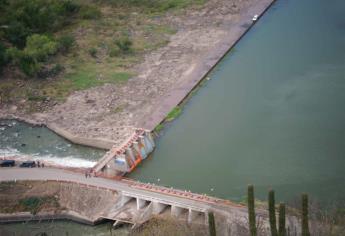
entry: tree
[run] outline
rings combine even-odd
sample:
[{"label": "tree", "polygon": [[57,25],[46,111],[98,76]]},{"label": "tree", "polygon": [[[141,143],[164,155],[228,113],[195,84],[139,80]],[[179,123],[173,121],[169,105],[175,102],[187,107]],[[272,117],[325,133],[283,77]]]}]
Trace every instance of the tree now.
[{"label": "tree", "polygon": [[308,215],[308,195],[304,193],[303,195],[302,193],[302,236],[310,236],[309,228]]},{"label": "tree", "polygon": [[274,192],[273,190],[269,190],[268,198],[269,210],[269,218],[271,233],[272,236],[276,236],[278,235],[277,231],[276,222],[275,205],[275,199]]},{"label": "tree", "polygon": [[29,76],[34,76],[41,70],[43,66],[43,62],[44,62],[52,55],[56,53],[58,48],[58,44],[47,36],[43,35],[34,34],[34,35],[28,37],[26,47],[22,50],[12,47],[7,50],[7,54],[14,64],[17,64],[24,73]]},{"label": "tree", "polygon": [[209,228],[209,232],[210,236],[216,236],[216,229],[214,216],[213,212],[209,212],[208,215]]},{"label": "tree", "polygon": [[257,235],[255,214],[254,189],[253,185],[249,185],[247,191],[248,209],[249,227],[251,235],[251,236],[255,236]]}]

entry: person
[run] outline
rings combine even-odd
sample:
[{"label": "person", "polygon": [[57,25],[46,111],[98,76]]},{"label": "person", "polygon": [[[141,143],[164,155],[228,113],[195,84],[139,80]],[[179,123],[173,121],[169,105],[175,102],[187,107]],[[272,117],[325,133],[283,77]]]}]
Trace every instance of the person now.
[{"label": "person", "polygon": [[88,172],[86,170],[85,175],[86,179],[88,176]]},{"label": "person", "polygon": [[40,163],[41,162],[37,161],[37,165],[40,169]]},{"label": "person", "polygon": [[41,164],[42,168],[44,168],[44,163]]}]

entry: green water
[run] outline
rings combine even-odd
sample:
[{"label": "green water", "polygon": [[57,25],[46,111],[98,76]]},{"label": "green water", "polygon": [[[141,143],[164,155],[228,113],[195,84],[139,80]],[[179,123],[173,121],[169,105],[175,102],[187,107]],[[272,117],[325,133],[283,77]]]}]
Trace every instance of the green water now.
[{"label": "green water", "polygon": [[279,0],[250,31],[229,55],[225,57],[209,76],[211,78],[186,105],[182,115],[165,129],[157,144],[157,148],[152,157],[141,164],[130,177],[149,182],[156,182],[160,179],[159,183],[234,200],[241,200],[245,194],[247,184],[254,184],[258,198],[266,198],[267,190],[271,187],[275,189],[279,200],[289,201],[303,192],[307,192],[316,200],[329,203],[345,201],[345,33],[345,1],[341,0],[328,1],[324,0]]}]

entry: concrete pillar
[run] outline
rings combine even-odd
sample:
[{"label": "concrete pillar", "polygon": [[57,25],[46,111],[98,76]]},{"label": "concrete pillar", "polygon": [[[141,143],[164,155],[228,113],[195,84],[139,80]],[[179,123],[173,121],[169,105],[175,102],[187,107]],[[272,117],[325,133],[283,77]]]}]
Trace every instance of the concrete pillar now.
[{"label": "concrete pillar", "polygon": [[152,144],[150,145],[154,148],[155,147],[155,143],[153,138],[151,132],[147,132],[149,131],[145,132],[145,135],[150,143]]},{"label": "concrete pillar", "polygon": [[160,214],[167,206],[167,205],[157,202],[153,202],[153,214]]},{"label": "concrete pillar", "polygon": [[210,223],[208,222],[209,220],[208,212],[204,212],[205,218],[205,225],[208,225]]},{"label": "concrete pillar", "polygon": [[139,210],[143,208],[146,204],[146,201],[142,199],[138,198],[136,199],[137,203],[137,210]]},{"label": "concrete pillar", "polygon": [[132,150],[132,148],[127,148],[126,150],[126,154],[128,157],[129,158],[130,158],[134,163],[136,159],[135,158],[134,154]]},{"label": "concrete pillar", "polygon": [[193,219],[195,219],[195,218],[198,214],[199,213],[191,209],[189,209],[188,218],[188,222],[189,224],[192,223]]},{"label": "concrete pillar", "polygon": [[145,144],[143,137],[144,136],[139,136],[138,144],[142,158],[145,159],[147,157],[148,153],[146,149]]},{"label": "concrete pillar", "polygon": [[142,157],[139,146],[138,142],[133,142],[133,148],[134,156],[135,154],[136,158],[139,158],[137,156],[139,155],[141,159]]},{"label": "concrete pillar", "polygon": [[172,205],[171,210],[171,215],[178,218],[181,214],[183,210],[183,208],[178,207],[174,205]]},{"label": "concrete pillar", "polygon": [[134,198],[124,195],[122,195],[121,200],[121,206],[123,206],[131,200]]},{"label": "concrete pillar", "polygon": [[153,147],[149,139],[147,138],[149,137],[144,136],[143,138],[145,145],[148,156],[150,152],[151,153],[153,151]]}]

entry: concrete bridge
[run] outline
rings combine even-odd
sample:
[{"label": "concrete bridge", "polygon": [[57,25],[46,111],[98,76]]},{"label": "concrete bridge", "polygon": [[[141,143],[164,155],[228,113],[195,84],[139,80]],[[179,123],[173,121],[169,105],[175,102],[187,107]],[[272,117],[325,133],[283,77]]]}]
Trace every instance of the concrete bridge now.
[{"label": "concrete bridge", "polygon": [[[222,218],[222,223],[228,228],[240,219],[246,220],[247,214],[246,207],[221,199],[170,188],[143,183],[128,179],[115,180],[102,178],[98,177],[86,178],[83,173],[78,173],[60,169],[46,168],[25,169],[23,168],[2,168],[0,171],[0,181],[31,180],[47,180],[65,182],[70,182],[78,184],[110,190],[115,190],[118,194],[117,201],[112,205],[111,209],[105,209],[101,215],[95,217],[99,219],[109,219],[114,221],[114,226],[123,223],[127,223],[131,224],[135,227],[150,219],[153,215],[164,216],[171,216],[189,223],[204,225],[208,223],[208,212],[212,211],[218,216]],[[258,211],[257,214],[266,219],[266,213]]]}]

